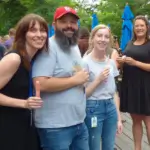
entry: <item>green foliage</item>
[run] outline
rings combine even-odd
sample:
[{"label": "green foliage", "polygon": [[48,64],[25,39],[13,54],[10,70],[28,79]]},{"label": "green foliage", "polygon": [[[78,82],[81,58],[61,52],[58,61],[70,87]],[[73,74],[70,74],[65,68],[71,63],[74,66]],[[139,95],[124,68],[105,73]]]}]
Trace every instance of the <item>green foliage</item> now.
[{"label": "green foliage", "polygon": [[34,13],[38,14],[42,16],[46,19],[49,24],[51,24],[53,19],[53,15],[56,8],[60,6],[66,6],[64,5],[70,6],[74,6],[74,2],[73,4],[71,0],[1,0],[0,3],[0,16],[1,20],[0,25],[0,35],[2,35],[7,34],[8,30],[12,27],[14,27],[19,20],[26,14],[30,13]]},{"label": "green foliage", "polygon": [[20,19],[20,16],[23,16],[27,10],[23,5],[22,6],[18,0],[3,0],[0,4],[0,19],[1,17],[0,26],[0,34],[6,34],[9,29],[10,28],[14,26],[15,26],[16,22]]},{"label": "green foliage", "polygon": [[[124,8],[128,1],[128,5],[130,6],[132,13],[133,11],[134,16],[141,15],[146,15],[150,16],[150,4],[147,3],[150,2],[150,0],[106,0],[107,2],[105,7],[101,8],[103,12],[107,13],[106,14],[105,16],[101,15],[102,19],[100,20],[106,24],[108,21],[111,27],[112,31],[112,32],[120,38],[121,34],[122,20],[123,19],[121,19]],[[109,14],[108,16],[108,12],[112,14],[111,15]]]},{"label": "green foliage", "polygon": [[113,34],[118,36],[120,40],[121,35],[122,21],[122,15],[124,8],[128,1],[128,5],[130,6],[132,13],[133,11],[134,16],[139,15],[146,15],[150,16],[150,0],[101,0],[98,4],[94,6],[94,10],[93,8],[93,4],[92,6],[87,8],[86,5],[82,4],[79,4],[76,6],[80,7],[79,12],[77,13],[81,14],[81,25],[84,25],[86,21],[86,26],[90,27],[91,25],[91,16],[94,11],[97,15],[100,23],[103,24],[110,25],[111,29]]},{"label": "green foliage", "polygon": [[87,4],[83,2],[86,0],[32,0],[0,0],[0,19],[1,17],[0,26],[0,35],[7,34],[9,28],[14,27],[20,18],[24,16],[25,14],[30,13],[34,13],[38,14],[42,16],[46,19],[49,24],[51,24],[53,20],[53,15],[56,8],[60,6],[70,6],[76,9],[80,18],[80,25],[82,26],[86,26],[90,29],[91,29],[92,13],[96,13],[101,24],[102,23],[107,25],[109,24],[113,33],[114,34],[120,37],[121,36],[122,16],[123,10],[127,1],[132,11],[135,16],[140,14],[143,15],[149,15],[150,17],[150,0],[101,0],[98,4],[94,5],[95,4],[87,5]]}]

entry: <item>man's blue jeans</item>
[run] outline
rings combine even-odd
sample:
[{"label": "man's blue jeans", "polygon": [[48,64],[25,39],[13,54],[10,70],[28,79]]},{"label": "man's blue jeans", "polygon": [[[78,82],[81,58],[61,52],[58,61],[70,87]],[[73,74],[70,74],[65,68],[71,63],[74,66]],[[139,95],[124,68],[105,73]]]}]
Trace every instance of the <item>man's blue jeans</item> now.
[{"label": "man's blue jeans", "polygon": [[62,128],[45,128],[47,129],[42,128],[38,128],[38,132],[40,137],[41,145],[41,146],[43,149],[44,150],[89,150],[89,146],[88,139],[89,138],[88,134],[88,130],[85,124],[86,123],[82,123],[74,126]]},{"label": "man's blue jeans", "polygon": [[[115,103],[113,99],[108,99],[110,100],[87,100],[87,116],[85,120],[85,122],[88,128],[89,132],[89,142],[90,150],[100,150],[100,147],[102,147],[102,150],[113,150],[114,148],[115,139],[117,126],[117,122],[118,118],[116,108]],[[92,127],[91,125],[92,121],[91,123],[93,117],[96,117],[97,119],[97,127]],[[100,144],[101,143],[103,144]]]}]

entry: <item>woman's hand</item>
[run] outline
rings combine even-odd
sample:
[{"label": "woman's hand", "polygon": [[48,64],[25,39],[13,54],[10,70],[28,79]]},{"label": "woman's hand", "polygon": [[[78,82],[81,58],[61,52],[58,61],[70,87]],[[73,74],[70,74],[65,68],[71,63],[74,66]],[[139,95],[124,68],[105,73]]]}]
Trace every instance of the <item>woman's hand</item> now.
[{"label": "woman's hand", "polygon": [[43,107],[42,106],[43,100],[42,102],[41,98],[37,97],[30,97],[26,100],[25,107],[25,108],[30,109],[35,109]]},{"label": "woman's hand", "polygon": [[119,57],[115,60],[121,65],[124,64],[125,60],[126,60],[126,56],[125,55],[121,57]]},{"label": "woman's hand", "polygon": [[117,124],[117,135],[121,134],[123,131],[123,125],[121,120],[119,120]]},{"label": "woman's hand", "polygon": [[104,69],[97,78],[98,81],[101,82],[107,79],[109,75],[110,71],[110,69],[108,67]]},{"label": "woman's hand", "polygon": [[134,66],[136,66],[136,62],[138,62],[136,60],[130,57],[126,57],[125,62],[126,63],[129,65]]},{"label": "woman's hand", "polygon": [[35,86],[35,96],[33,97],[29,97],[25,102],[25,108],[31,109],[35,109],[40,108],[42,107],[43,101],[41,100],[40,93],[40,85],[39,81],[36,81]]}]

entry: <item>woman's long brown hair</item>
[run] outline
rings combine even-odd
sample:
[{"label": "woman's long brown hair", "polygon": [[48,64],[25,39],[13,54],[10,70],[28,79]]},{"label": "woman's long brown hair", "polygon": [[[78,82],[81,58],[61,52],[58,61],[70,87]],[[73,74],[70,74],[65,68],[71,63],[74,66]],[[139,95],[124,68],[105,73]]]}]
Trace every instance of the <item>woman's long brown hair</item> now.
[{"label": "woman's long brown hair", "polygon": [[[16,29],[16,33],[13,45],[13,47],[12,45],[13,50],[19,51],[18,52],[22,58],[24,66],[28,69],[30,68],[30,62],[28,58],[28,56],[25,45],[26,45],[26,34],[28,31],[30,26],[32,28],[36,23],[37,22],[39,23],[41,27],[45,29],[48,35],[48,26],[47,23],[44,18],[38,15],[34,14],[29,14],[25,16],[18,22]],[[47,50],[48,48],[48,36],[47,37],[46,42],[44,46],[40,49],[43,50]]]}]

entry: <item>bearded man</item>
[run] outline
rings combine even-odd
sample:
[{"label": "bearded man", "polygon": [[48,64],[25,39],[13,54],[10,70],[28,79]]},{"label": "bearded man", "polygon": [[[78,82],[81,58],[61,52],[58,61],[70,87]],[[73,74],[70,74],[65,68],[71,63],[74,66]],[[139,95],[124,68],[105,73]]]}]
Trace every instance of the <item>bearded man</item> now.
[{"label": "bearded man", "polygon": [[84,121],[86,114],[86,100],[84,84],[88,81],[89,75],[87,71],[85,71],[80,52],[77,44],[78,32],[78,20],[79,18],[75,10],[69,7],[58,7],[54,15],[54,20],[53,25],[55,29],[55,35],[49,39],[49,51],[41,52],[35,59],[33,63],[33,67],[32,72],[33,82],[40,81],[41,96],[43,103],[43,107],[35,111],[35,117],[34,115],[35,123],[36,127],[37,127],[41,142],[41,147],[45,150],[89,150],[88,141],[88,133],[86,125],[85,126]]}]

